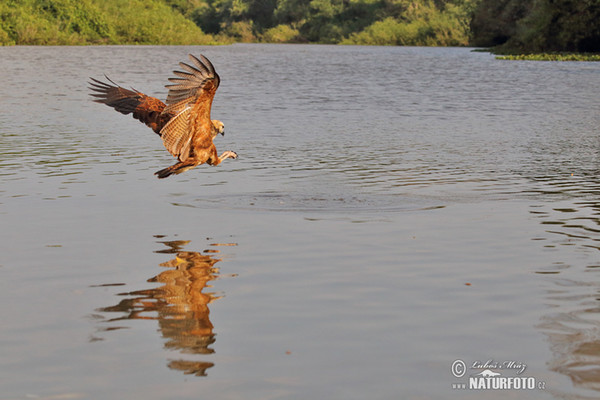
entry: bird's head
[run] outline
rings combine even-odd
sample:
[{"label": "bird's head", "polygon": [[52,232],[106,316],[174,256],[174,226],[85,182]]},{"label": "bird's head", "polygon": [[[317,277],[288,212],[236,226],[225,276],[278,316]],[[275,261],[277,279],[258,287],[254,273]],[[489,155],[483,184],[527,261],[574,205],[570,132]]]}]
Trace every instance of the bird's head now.
[{"label": "bird's head", "polygon": [[217,135],[218,134],[220,134],[224,136],[224,125],[221,121],[217,120],[212,120],[213,125],[215,128],[215,132],[213,137]]}]

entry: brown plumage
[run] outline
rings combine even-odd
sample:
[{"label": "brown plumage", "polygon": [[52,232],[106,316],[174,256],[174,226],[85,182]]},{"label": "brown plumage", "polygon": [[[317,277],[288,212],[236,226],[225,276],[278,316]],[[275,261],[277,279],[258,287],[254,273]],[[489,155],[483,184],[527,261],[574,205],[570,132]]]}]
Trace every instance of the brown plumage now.
[{"label": "brown plumage", "polygon": [[190,54],[191,65],[182,62],[179,64],[184,71],[172,71],[176,76],[168,80],[173,83],[165,86],[169,89],[166,104],[156,98],[148,96],[134,89],[130,90],[121,87],[105,76],[110,84],[91,78],[90,87],[96,102],[105,104],[126,115],[131,114],[136,119],[144,123],[160,136],[166,149],[179,160],[176,164],[155,173],[159,179],[181,173],[204,163],[215,166],[227,158],[237,158],[237,154],[229,150],[218,156],[213,140],[218,133],[224,134],[224,126],[221,121],[209,119],[213,99],[220,82],[220,78],[211,62],[201,54],[199,59]]}]

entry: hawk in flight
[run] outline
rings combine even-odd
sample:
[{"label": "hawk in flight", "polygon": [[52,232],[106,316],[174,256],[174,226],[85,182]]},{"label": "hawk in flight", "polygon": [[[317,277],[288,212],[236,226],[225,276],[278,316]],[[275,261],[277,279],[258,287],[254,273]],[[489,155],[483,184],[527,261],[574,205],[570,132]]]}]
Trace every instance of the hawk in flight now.
[{"label": "hawk in flight", "polygon": [[126,115],[131,114],[136,119],[144,123],[160,136],[166,149],[179,160],[176,164],[155,173],[159,178],[165,178],[173,174],[179,174],[204,163],[215,166],[228,158],[237,158],[237,153],[227,150],[219,157],[213,140],[218,133],[224,135],[224,124],[218,120],[211,120],[210,113],[213,99],[220,82],[220,78],[211,62],[202,55],[198,58],[190,54],[191,65],[183,62],[179,64],[184,71],[172,71],[176,75],[168,80],[173,83],[165,86],[168,90],[166,104],[157,98],[151,97],[134,89],[130,90],[121,87],[105,76],[110,84],[91,78],[90,87],[96,102],[105,104]]}]

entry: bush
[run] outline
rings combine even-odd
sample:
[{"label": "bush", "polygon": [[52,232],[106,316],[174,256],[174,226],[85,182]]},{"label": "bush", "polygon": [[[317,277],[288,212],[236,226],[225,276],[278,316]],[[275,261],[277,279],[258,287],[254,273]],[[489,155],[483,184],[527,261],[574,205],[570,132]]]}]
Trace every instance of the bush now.
[{"label": "bush", "polygon": [[114,44],[203,44],[214,42],[213,38],[203,33],[194,23],[159,0],[107,0],[103,1],[83,0],[17,0],[0,4],[0,23],[1,21],[0,44],[54,45],[91,44],[105,43]]},{"label": "bush", "polygon": [[474,11],[471,23],[472,39],[472,44],[476,46],[485,47],[497,46],[503,44],[516,34],[517,28],[516,22],[523,18],[530,11],[532,4],[532,0],[482,0]]},{"label": "bush", "polygon": [[93,3],[89,0],[21,0],[21,1],[0,5],[0,18],[5,35],[0,35],[1,43],[28,44],[79,44],[89,42],[99,42],[109,35],[109,26],[104,17]]},{"label": "bush", "polygon": [[223,30],[223,33],[237,42],[255,42],[256,38],[253,32],[253,25],[251,21],[240,21],[236,22],[233,22]]},{"label": "bush", "polygon": [[0,45],[14,45],[15,43],[11,38],[9,34],[4,30],[0,27]]},{"label": "bush", "polygon": [[567,0],[482,0],[475,11],[472,23],[473,38],[472,43],[479,46],[495,46],[495,51],[509,53],[571,52],[600,52],[600,2],[596,0],[577,1]]},{"label": "bush", "polygon": [[207,44],[215,41],[212,37],[203,33],[198,26],[160,1],[152,0],[112,0],[101,2],[100,8],[106,15],[110,15],[114,34],[111,42],[121,44],[158,44],[162,45],[179,44]]},{"label": "bush", "polygon": [[377,21],[360,32],[351,34],[347,39],[343,40],[342,44],[392,45],[431,46],[463,46],[469,43],[468,13],[456,6],[448,3],[441,12],[430,3],[426,6],[408,8],[404,14],[408,16],[405,20],[389,17],[381,21]]},{"label": "bush", "polygon": [[288,25],[281,24],[267,30],[263,33],[261,37],[261,41],[272,43],[291,43],[298,42],[302,41],[299,31],[295,29]]}]

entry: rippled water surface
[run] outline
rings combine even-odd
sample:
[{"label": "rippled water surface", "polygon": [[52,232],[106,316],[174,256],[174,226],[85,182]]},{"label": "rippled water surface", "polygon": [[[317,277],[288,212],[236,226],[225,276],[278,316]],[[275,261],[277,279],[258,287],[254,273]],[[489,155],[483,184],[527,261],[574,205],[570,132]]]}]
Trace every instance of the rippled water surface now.
[{"label": "rippled water surface", "polygon": [[[600,64],[505,61],[469,49],[238,45],[215,47],[0,47],[1,100],[0,129],[0,298],[3,302],[0,335],[0,399],[306,399],[597,398],[600,393],[600,105]],[[219,151],[234,150],[240,157],[215,167],[202,166],[166,180],[157,180],[152,173],[173,163],[156,134],[141,124],[89,99],[86,81],[106,74],[119,83],[165,99],[167,78],[188,53],[203,53],[213,61],[222,80],[213,105],[213,117],[225,121],[226,135],[215,140]],[[533,390],[469,390],[469,379],[487,369],[506,377],[535,377]],[[455,359],[465,361],[465,376],[452,369]],[[520,374],[507,365],[525,365]]]}]

